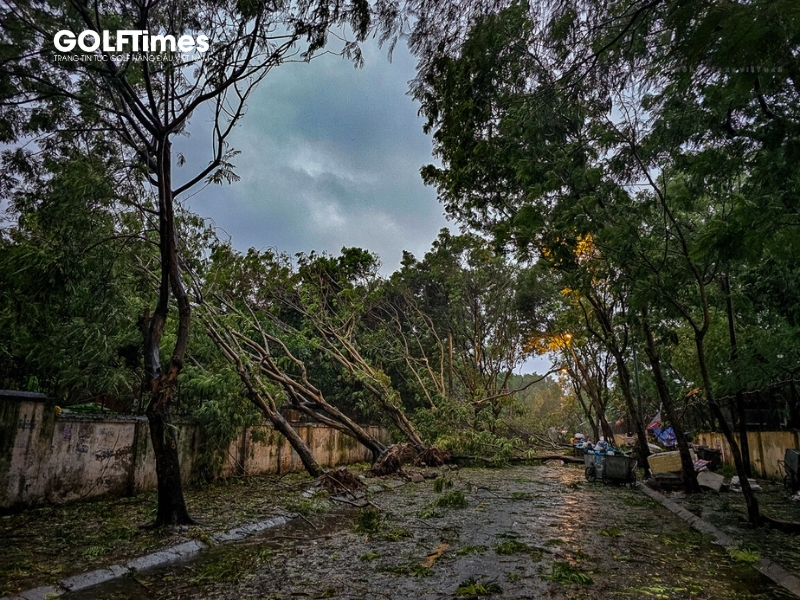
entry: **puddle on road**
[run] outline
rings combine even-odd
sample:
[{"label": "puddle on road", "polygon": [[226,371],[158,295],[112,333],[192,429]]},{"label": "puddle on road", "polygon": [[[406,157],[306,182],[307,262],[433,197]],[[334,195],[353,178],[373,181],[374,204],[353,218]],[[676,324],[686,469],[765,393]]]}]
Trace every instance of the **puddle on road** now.
[{"label": "puddle on road", "polygon": [[[374,519],[359,519],[355,509],[307,517],[317,529],[301,518],[238,544],[217,547],[186,563],[134,575],[65,598],[116,600],[273,598],[430,599],[479,597],[512,598],[612,598],[773,600],[789,598],[751,567],[732,563],[723,549],[688,528],[685,524],[636,490],[585,483],[581,469],[542,466],[501,469],[465,469],[447,474],[451,485],[436,493],[430,480],[374,496],[373,502],[382,508],[378,526]],[[356,520],[363,525],[368,532],[354,533],[351,529]],[[466,507],[459,507],[458,491],[466,501]],[[452,502],[440,500],[450,492]]]}]

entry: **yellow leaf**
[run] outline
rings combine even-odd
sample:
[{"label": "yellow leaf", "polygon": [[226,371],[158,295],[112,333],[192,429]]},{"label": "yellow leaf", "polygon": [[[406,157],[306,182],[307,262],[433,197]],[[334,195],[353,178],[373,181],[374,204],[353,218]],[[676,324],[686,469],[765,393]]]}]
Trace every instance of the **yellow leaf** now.
[{"label": "yellow leaf", "polygon": [[431,553],[427,556],[425,560],[420,564],[421,567],[426,568],[431,568],[437,559],[441,557],[449,545],[446,543],[442,543]]}]

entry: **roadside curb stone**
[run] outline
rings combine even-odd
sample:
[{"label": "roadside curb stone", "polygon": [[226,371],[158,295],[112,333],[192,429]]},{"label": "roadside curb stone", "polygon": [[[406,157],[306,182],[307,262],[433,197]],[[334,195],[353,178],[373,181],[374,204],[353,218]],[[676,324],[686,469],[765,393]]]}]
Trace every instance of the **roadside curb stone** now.
[{"label": "roadside curb stone", "polygon": [[[734,547],[737,543],[735,539],[730,536],[665,496],[640,482],[636,485],[645,495],[658,502],[671,512],[685,521],[693,528],[698,531],[714,538],[715,542],[727,549]],[[776,563],[763,557],[759,562],[752,566],[761,573],[783,588],[796,596],[800,598],[800,578]]]},{"label": "roadside curb stone", "polygon": [[210,535],[211,544],[196,540],[192,540],[156,551],[132,560],[122,565],[113,565],[60,580],[56,586],[44,586],[19,592],[14,596],[1,597],[0,600],[40,600],[78,591],[113,580],[134,572],[164,566],[173,562],[193,556],[202,550],[218,544],[240,540],[254,534],[289,523],[290,518],[286,516],[278,516],[266,520],[241,526],[231,530]]},{"label": "roadside curb stone", "polygon": [[[113,565],[73,576],[60,580],[56,586],[44,586],[22,591],[13,596],[0,597],[0,600],[43,600],[92,587],[124,576],[130,573],[162,566],[194,555],[205,549],[221,544],[241,540],[251,535],[286,524],[291,520],[288,516],[280,515],[265,520],[240,526],[232,529],[209,534],[210,544],[199,540],[192,540],[156,551],[132,560],[122,565]],[[375,490],[376,493],[396,489],[407,484],[406,481],[389,481],[385,487]]]}]

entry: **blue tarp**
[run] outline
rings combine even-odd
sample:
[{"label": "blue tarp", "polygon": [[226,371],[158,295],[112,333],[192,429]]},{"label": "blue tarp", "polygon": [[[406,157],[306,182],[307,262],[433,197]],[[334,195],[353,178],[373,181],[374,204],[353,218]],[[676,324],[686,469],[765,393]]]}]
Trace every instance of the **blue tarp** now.
[{"label": "blue tarp", "polygon": [[672,427],[668,427],[662,430],[655,427],[651,429],[654,434],[659,441],[666,447],[672,447],[677,445],[676,436]]}]

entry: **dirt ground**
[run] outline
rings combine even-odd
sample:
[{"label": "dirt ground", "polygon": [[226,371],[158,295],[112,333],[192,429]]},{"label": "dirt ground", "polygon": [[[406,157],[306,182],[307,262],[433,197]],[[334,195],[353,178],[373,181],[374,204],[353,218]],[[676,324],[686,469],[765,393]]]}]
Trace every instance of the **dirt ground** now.
[{"label": "dirt ground", "polygon": [[[719,493],[709,491],[701,495],[684,497],[681,493],[672,498],[686,508],[743,543],[758,549],[762,555],[775,561],[788,570],[800,574],[800,535],[784,533],[775,529],[751,527],[747,521],[747,512],[742,493],[728,491]],[[756,494],[762,514],[784,521],[800,524],[800,501],[793,501],[780,483],[763,480],[757,480],[762,489]]]},{"label": "dirt ground", "polygon": [[301,501],[297,507],[305,516],[240,544],[217,547],[184,564],[139,574],[65,598],[151,600],[155,598],[196,599],[273,598],[334,598],[351,599],[538,598],[771,599],[790,598],[747,564],[734,561],[727,553],[635,489],[586,483],[581,467],[521,466],[502,469],[465,469],[447,472],[442,477],[370,496],[377,508],[357,509],[313,499]]}]

